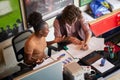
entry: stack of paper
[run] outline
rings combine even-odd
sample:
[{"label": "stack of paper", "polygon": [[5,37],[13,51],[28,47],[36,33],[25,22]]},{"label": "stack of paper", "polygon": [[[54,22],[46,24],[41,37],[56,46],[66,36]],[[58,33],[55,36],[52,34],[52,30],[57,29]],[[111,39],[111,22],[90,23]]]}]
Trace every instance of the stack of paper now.
[{"label": "stack of paper", "polygon": [[68,49],[67,52],[71,54],[74,58],[80,58],[80,59],[84,57],[94,51],[100,50],[104,50],[104,45],[105,47],[104,42],[104,38],[100,38],[92,37],[90,40],[89,44],[88,45],[89,49],[84,51],[85,50],[80,50],[80,45],[75,45],[73,44],[67,45]]}]

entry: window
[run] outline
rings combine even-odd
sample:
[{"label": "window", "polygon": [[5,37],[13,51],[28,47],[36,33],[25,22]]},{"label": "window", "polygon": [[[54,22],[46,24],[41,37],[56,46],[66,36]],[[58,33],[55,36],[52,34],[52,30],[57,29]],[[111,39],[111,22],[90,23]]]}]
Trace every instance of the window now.
[{"label": "window", "polygon": [[25,18],[28,18],[29,14],[33,12],[34,11],[40,12],[42,15],[44,20],[50,19],[51,18],[59,14],[60,14],[60,13],[65,6],[71,4],[75,3],[74,2],[74,0],[22,0],[24,1],[24,5],[26,14],[27,17]]},{"label": "window", "polygon": [[19,0],[0,0],[0,42],[1,42],[11,37],[24,30],[23,23],[22,22],[22,18],[20,4]]}]

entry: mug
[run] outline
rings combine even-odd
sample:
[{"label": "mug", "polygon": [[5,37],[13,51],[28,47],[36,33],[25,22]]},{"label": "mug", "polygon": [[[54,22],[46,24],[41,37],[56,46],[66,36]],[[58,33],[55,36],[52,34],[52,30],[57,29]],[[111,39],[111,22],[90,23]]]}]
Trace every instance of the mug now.
[{"label": "mug", "polygon": [[95,76],[96,75],[96,71],[92,69],[91,70],[89,74],[91,76]]}]

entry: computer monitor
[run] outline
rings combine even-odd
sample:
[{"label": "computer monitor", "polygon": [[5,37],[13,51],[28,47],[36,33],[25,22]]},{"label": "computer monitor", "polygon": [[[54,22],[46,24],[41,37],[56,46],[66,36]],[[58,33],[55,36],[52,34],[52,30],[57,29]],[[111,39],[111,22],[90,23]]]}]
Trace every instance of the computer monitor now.
[{"label": "computer monitor", "polygon": [[22,75],[18,77],[14,78],[14,80],[63,80],[63,73],[62,62],[58,61],[56,61],[42,68],[35,70],[29,72]]}]

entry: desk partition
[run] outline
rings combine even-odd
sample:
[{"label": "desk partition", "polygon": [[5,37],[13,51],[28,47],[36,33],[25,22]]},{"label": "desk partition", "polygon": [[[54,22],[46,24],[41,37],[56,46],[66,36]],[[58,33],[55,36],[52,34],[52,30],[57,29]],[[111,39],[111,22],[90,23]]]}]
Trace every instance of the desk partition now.
[{"label": "desk partition", "polygon": [[63,80],[63,76],[62,73],[63,75],[62,71],[63,73],[62,63],[60,61],[56,61],[50,64],[45,67],[35,70],[29,72],[20,76],[15,78],[14,80]]}]

